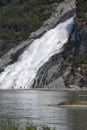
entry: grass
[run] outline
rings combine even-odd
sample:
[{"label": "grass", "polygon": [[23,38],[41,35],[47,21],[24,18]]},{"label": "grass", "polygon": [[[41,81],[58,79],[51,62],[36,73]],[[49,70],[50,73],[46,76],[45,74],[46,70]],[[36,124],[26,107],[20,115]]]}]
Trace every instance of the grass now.
[{"label": "grass", "polygon": [[57,105],[87,105],[87,101],[85,100],[69,100],[61,102]]},{"label": "grass", "polygon": [[19,125],[18,125],[14,123],[9,119],[7,120],[2,121],[0,125],[2,124],[2,126],[0,126],[0,130],[54,130],[56,129],[51,129],[50,127],[46,126],[41,127],[38,129],[37,126],[36,126],[33,124],[29,124],[24,127],[26,128],[19,128]]}]

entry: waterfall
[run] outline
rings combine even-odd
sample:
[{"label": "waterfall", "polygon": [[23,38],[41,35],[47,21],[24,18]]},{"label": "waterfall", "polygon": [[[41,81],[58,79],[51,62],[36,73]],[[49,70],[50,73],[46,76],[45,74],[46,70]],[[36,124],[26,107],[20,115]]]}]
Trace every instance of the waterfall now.
[{"label": "waterfall", "polygon": [[74,18],[70,18],[70,19],[64,22],[59,24],[54,28],[48,31],[41,37],[37,39],[33,42],[31,44],[24,52],[20,57],[19,55],[18,61],[11,65],[8,65],[0,75],[0,89],[12,89],[10,88],[19,89],[24,89],[22,88],[28,89],[32,86],[33,82],[34,79],[39,69],[42,65],[48,61],[51,56],[62,51],[62,50],[63,45],[67,42],[68,39],[73,26],[74,20]]}]

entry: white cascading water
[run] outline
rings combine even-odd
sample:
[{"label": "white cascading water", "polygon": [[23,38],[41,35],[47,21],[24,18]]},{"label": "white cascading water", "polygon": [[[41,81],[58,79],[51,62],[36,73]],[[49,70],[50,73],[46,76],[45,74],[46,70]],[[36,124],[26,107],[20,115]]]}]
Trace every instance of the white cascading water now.
[{"label": "white cascading water", "polygon": [[55,54],[60,52],[61,51],[63,46],[67,41],[69,37],[74,22],[74,18],[70,18],[70,19],[66,21],[63,23],[61,23],[54,28],[45,33],[42,37],[34,41],[24,52],[19,58],[17,62],[11,65],[8,65],[5,69],[0,75],[0,89],[10,89],[12,88],[17,89],[24,88],[29,89],[32,84],[35,77],[37,73],[37,72],[42,65],[46,62],[47,62],[50,57]]}]

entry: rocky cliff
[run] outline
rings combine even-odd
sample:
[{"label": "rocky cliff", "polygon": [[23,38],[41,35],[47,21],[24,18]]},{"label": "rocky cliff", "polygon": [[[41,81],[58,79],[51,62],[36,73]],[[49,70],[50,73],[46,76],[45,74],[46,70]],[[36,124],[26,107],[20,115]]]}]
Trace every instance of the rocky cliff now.
[{"label": "rocky cliff", "polygon": [[[36,32],[32,32],[29,38],[30,39],[28,39],[24,42],[23,42],[14,48],[13,48],[2,56],[0,59],[0,68],[2,68],[8,64],[15,63],[13,62],[17,61],[18,57],[26,48],[28,46],[37,38],[44,34],[46,31],[54,27],[59,23],[64,21],[75,15],[75,0],[69,1],[70,0],[66,0],[64,1],[59,4],[55,3],[54,5],[53,3],[53,7],[55,11],[53,13],[50,18],[43,23],[43,27],[42,25],[41,28],[39,28]],[[6,45],[5,41],[3,40],[1,40],[0,43],[0,47],[5,47]],[[1,51],[3,51],[2,49]]]},{"label": "rocky cliff", "polygon": [[81,14],[82,10],[81,4],[83,3],[84,8],[83,9],[84,14],[86,14],[87,13],[85,9],[86,1],[81,1],[77,0],[76,3],[76,12],[75,23],[71,34],[67,44],[64,47],[64,48],[63,52],[52,57],[51,58],[43,67],[41,67],[39,71],[35,81],[34,84],[35,87],[43,87],[54,88],[52,87],[59,88],[65,88],[63,87],[79,89],[81,87],[87,87],[87,16],[85,15],[86,16],[85,19],[82,17],[85,17]]},{"label": "rocky cliff", "polygon": [[[78,87],[87,87],[87,37],[86,39],[87,31],[87,22],[85,19],[83,23],[82,20],[82,19],[77,16],[76,15],[75,22],[72,32],[68,41],[63,48],[63,51],[59,54],[57,54],[51,57],[48,62],[41,67],[38,72],[36,78],[32,87],[47,87],[54,88],[52,87],[59,88],[70,87],[72,88],[73,86]],[[68,19],[75,16],[79,10],[77,9],[81,7],[80,6],[79,2],[74,0],[65,0],[59,4],[55,3],[53,7],[55,10],[51,17],[46,21],[44,23],[42,27],[35,32],[32,32],[28,40],[22,43],[15,48],[12,49],[7,53],[0,58],[0,71],[3,71],[5,66],[9,64],[11,64],[18,60],[19,55],[23,53],[23,52],[26,48],[28,46],[37,38],[44,34],[46,31],[56,26],[58,23],[63,22]],[[76,3],[78,8],[76,9]]]},{"label": "rocky cliff", "polygon": [[72,53],[72,68],[70,74],[65,78],[65,82],[68,87],[74,87],[72,86],[83,87],[87,87],[87,8],[86,10],[87,6],[87,1],[77,0],[76,3],[77,8],[76,11],[75,26],[70,38],[69,41],[71,45],[71,47],[69,47],[69,48],[71,52],[69,53]]}]

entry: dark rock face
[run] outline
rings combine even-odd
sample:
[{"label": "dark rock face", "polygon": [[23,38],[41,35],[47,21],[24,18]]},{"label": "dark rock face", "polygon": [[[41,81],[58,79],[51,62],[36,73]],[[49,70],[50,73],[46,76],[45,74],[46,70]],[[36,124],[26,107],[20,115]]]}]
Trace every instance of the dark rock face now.
[{"label": "dark rock face", "polygon": [[80,51],[79,49],[80,53],[86,53],[87,55],[87,29],[83,28],[85,29],[81,30],[80,34],[80,38],[81,42],[80,49]]},{"label": "dark rock face", "polygon": [[[34,82],[33,87],[46,87],[51,88],[57,87],[55,88],[69,87],[74,86],[78,88],[81,87],[87,87],[87,62],[86,64],[82,63],[78,64],[78,61],[76,65],[75,62],[76,58],[81,55],[82,55],[84,59],[85,54],[87,58],[87,31],[86,27],[84,30],[84,28],[80,30],[78,24],[75,24],[73,28],[73,30],[71,34],[69,39],[69,43],[67,43],[64,47],[64,51],[60,54],[58,54],[54,56],[42,67],[40,69],[38,73]],[[66,53],[66,48],[70,50]],[[68,44],[70,44],[69,47],[70,48],[68,48]],[[66,63],[65,62],[69,64],[65,65],[64,65]],[[63,60],[64,62],[64,64],[63,65]],[[61,83],[62,81],[62,85]],[[80,58],[81,60],[81,57]],[[54,59],[56,60],[53,60]]]},{"label": "dark rock face", "polygon": [[[75,85],[81,87],[87,87],[87,61],[86,63],[87,59],[83,57],[87,57],[87,29],[80,29],[80,27],[76,24],[74,28],[73,33],[72,33],[70,38],[71,46],[71,51],[70,49],[71,54],[69,55],[72,55],[72,59],[71,60],[72,62],[71,65],[72,63],[72,67],[71,71],[68,76],[66,76],[64,80],[66,85],[66,87],[68,87],[72,85]],[[65,60],[68,60],[70,56],[69,56],[65,58],[67,59]]]},{"label": "dark rock face", "polygon": [[33,85],[31,86],[34,87],[43,87],[47,85],[62,75],[63,71],[61,64],[62,58],[63,57],[59,54],[57,54],[55,55],[49,59],[49,61],[44,65],[40,68],[38,72],[35,80]]},{"label": "dark rock face", "polygon": [[40,68],[34,81],[34,85],[33,83],[32,87],[37,88],[45,87],[52,88],[63,88],[65,87],[64,78],[70,73],[71,69],[71,67],[69,66],[65,66],[65,68],[62,64],[63,59],[62,52],[61,54],[57,54],[50,58],[50,60],[44,65]]},{"label": "dark rock face", "polygon": [[[82,56],[83,56],[82,58],[84,58],[86,54],[87,57],[87,30],[83,28],[84,29],[79,30],[79,26],[76,24],[70,38],[71,45],[70,55],[67,56],[66,59],[66,60],[70,59],[70,56],[71,55],[72,55],[71,62],[71,67],[72,65],[71,72],[70,71],[69,75],[66,76],[64,80],[66,87],[68,87],[72,85],[75,85],[81,87],[87,87],[87,63],[81,62],[81,55]],[[79,60],[78,58],[79,56]],[[82,61],[84,61],[83,59]]]},{"label": "dark rock face", "polygon": [[72,50],[72,53],[75,54],[79,52],[79,50],[81,42],[79,30],[79,28],[75,23],[72,34],[71,35],[70,40],[72,45],[72,49],[71,47]]},{"label": "dark rock face", "polygon": [[0,40],[0,52],[5,50],[7,47],[6,41],[4,40]]}]

